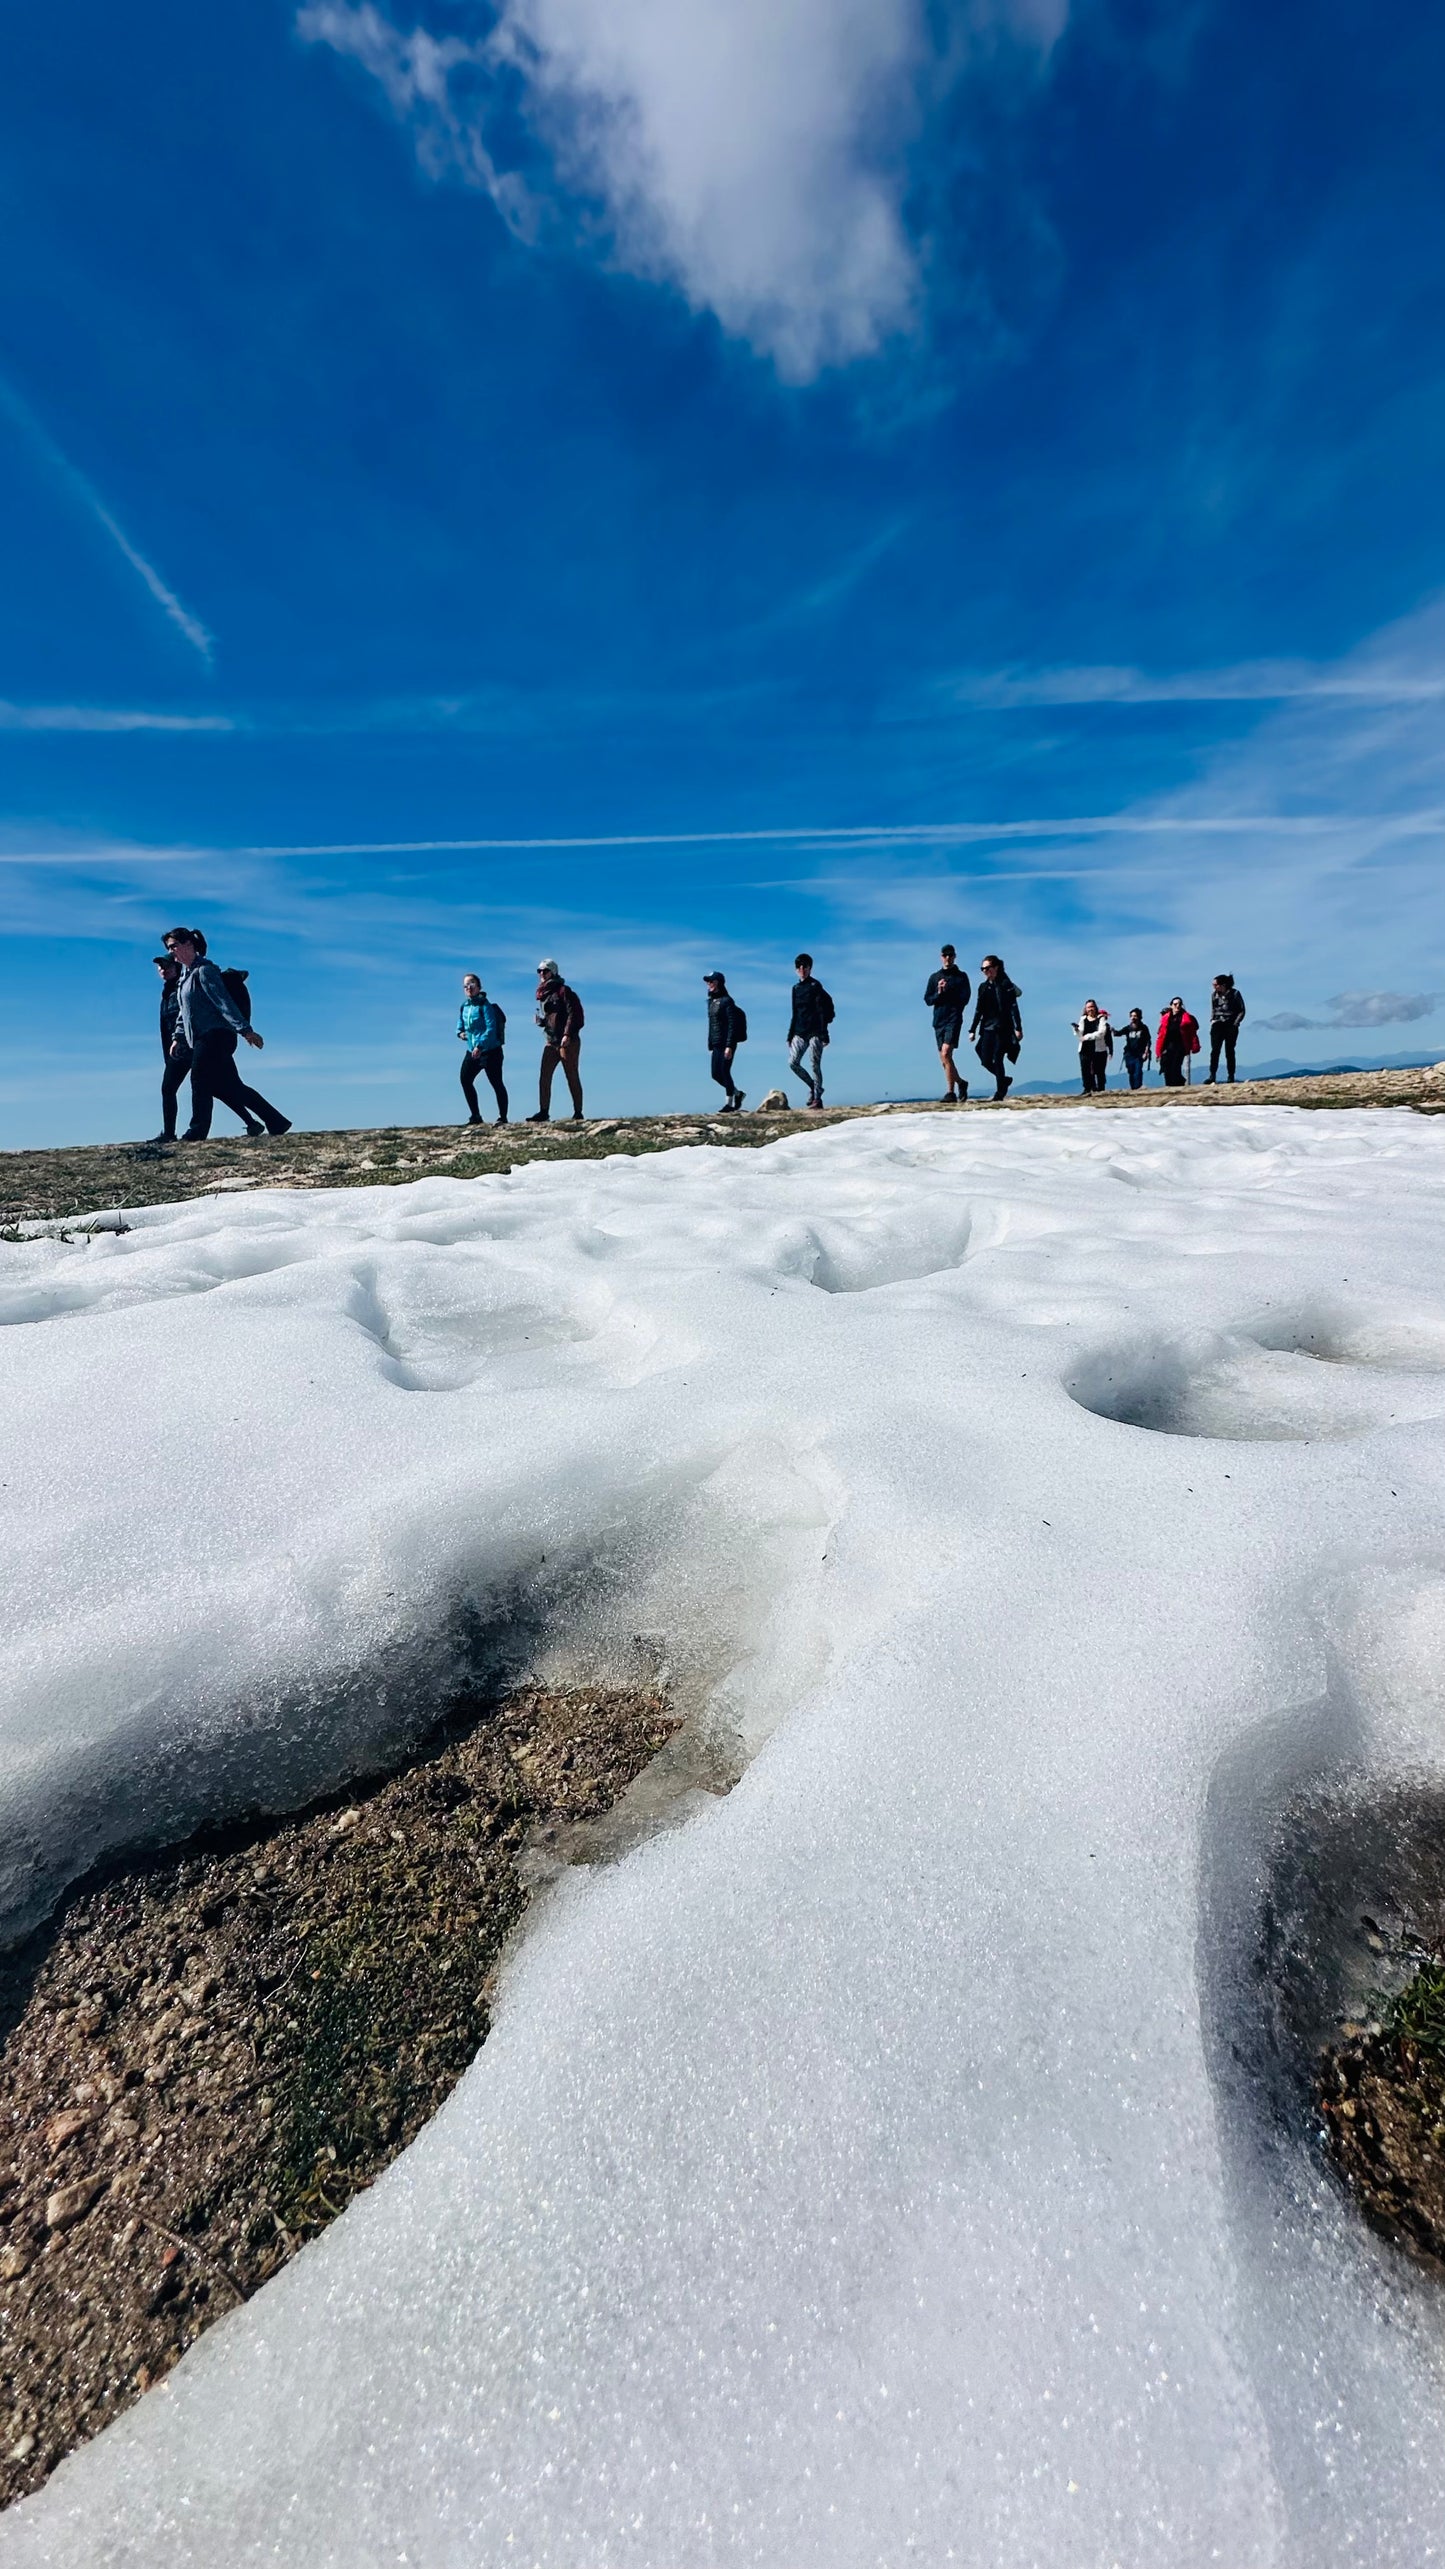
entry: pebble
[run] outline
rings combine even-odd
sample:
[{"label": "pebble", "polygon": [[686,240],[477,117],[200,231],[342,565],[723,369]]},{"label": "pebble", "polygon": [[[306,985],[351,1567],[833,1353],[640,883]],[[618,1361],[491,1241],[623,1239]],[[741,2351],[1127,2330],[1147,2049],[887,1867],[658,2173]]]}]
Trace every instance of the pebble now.
[{"label": "pebble", "polygon": [[27,2271],[32,2261],[33,2251],[23,2246],[14,2243],[0,2250],[0,2280],[16,2280]]},{"label": "pebble", "polygon": [[91,2123],[93,2117],[89,2109],[83,2106],[64,2110],[50,2117],[43,2130],[47,2146],[53,2154]]},{"label": "pebble", "polygon": [[36,2437],[28,2432],[21,2435],[10,2449],[7,2457],[11,2462],[19,2463],[28,2459],[35,2449]]},{"label": "pebble", "polygon": [[44,2216],[47,2228],[53,2232],[71,2227],[85,2215],[107,2182],[104,2178],[90,2176],[74,2180],[54,2191],[47,2199]]}]

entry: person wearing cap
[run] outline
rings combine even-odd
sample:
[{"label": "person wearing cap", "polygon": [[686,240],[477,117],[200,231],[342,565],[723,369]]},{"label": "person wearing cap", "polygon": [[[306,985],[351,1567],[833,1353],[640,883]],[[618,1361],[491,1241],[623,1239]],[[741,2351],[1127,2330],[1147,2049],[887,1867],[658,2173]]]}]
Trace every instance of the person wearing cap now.
[{"label": "person wearing cap", "polygon": [[737,1046],[746,1039],[746,1018],[727,988],[722,971],[712,971],[703,976],[708,993],[708,1041],[712,1079],[726,1091],[727,1103],[719,1112],[737,1112],[742,1108],[745,1093],[733,1083],[732,1067]]},{"label": "person wearing cap", "polygon": [[550,1104],[554,1074],[560,1064],[572,1099],[574,1121],[585,1117],[579,1066],[580,1036],[585,1021],[581,998],[563,981],[555,958],[543,958],[538,965],[535,1020],[544,1037],[539,1080],[539,1110],[526,1120],[538,1122],[550,1121]]}]

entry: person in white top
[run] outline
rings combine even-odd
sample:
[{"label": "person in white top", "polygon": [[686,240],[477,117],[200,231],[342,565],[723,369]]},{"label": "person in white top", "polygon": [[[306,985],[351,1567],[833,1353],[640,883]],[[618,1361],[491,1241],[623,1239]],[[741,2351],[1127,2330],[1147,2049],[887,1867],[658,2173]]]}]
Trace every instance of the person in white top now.
[{"label": "person in white top", "polygon": [[1078,1041],[1082,1090],[1086,1095],[1105,1091],[1108,1059],[1113,1047],[1113,1034],[1107,1012],[1100,1009],[1096,1000],[1089,998],[1084,1004],[1080,1019],[1073,1022],[1073,1031]]}]

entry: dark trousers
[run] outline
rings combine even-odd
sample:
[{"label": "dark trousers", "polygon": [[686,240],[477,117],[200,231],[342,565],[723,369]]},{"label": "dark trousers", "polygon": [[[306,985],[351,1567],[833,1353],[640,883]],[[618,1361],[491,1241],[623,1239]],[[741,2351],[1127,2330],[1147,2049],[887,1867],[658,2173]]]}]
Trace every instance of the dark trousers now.
[{"label": "dark trousers", "polygon": [[1238,1028],[1235,1024],[1215,1023],[1211,1026],[1209,1079],[1216,1080],[1222,1050],[1226,1061],[1228,1082],[1233,1084],[1236,1077],[1236,1055]]},{"label": "dark trousers", "polygon": [[1146,1055],[1125,1052],[1125,1066],[1130,1089],[1138,1090],[1143,1086],[1146,1062]]},{"label": "dark trousers", "polygon": [[253,1130],[258,1121],[274,1134],[288,1130],[287,1119],[263,1097],[240,1080],[235,1061],[237,1038],[230,1030],[212,1030],[201,1036],[191,1060],[191,1112],[186,1138],[203,1139],[209,1136],[214,1102],[218,1100],[229,1107]]},{"label": "dark trousers", "polygon": [[484,1075],[492,1088],[498,1108],[498,1122],[505,1123],[508,1119],[508,1097],[503,1078],[503,1053],[500,1047],[483,1052],[467,1052],[463,1058],[460,1071],[460,1082],[467,1100],[470,1120],[477,1123],[483,1120],[477,1103],[476,1082],[478,1071]]},{"label": "dark trousers", "polygon": [[1183,1049],[1166,1046],[1159,1058],[1164,1084],[1173,1087],[1185,1084]]},{"label": "dark trousers", "polygon": [[190,1073],[191,1059],[189,1051],[183,1048],[179,1055],[165,1055],[161,1088],[163,1134],[168,1139],[175,1140],[177,1128],[177,1104],[179,1093]]},{"label": "dark trousers", "polygon": [[995,1079],[995,1098],[1004,1097],[1010,1084],[1007,1068],[1007,1045],[1003,1030],[995,1026],[986,1025],[980,1028],[975,1040],[975,1048],[981,1064],[986,1072]]},{"label": "dark trousers", "polygon": [[726,1091],[730,1099],[740,1092],[736,1091],[727,1046],[714,1046],[710,1051],[711,1078]]},{"label": "dark trousers", "polygon": [[1090,1042],[1080,1046],[1080,1067],[1083,1093],[1103,1092],[1106,1088],[1107,1056],[1102,1048]]}]

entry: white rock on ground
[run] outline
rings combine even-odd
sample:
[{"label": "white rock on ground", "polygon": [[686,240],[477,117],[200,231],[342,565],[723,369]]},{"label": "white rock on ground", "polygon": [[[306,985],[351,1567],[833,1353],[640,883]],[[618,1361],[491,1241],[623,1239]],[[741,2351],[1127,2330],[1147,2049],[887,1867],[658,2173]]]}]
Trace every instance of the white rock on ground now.
[{"label": "white rock on ground", "polygon": [[1345,1766],[1376,1777],[1445,1767],[1445,1127],[1413,1116],[1240,1109],[1225,1115],[878,1120],[738,1154],[702,1149],[384,1190],[234,1198],[138,1213],[124,1235],[3,1253],[5,1900],[14,1926],[105,1847],[265,1793],[300,1793],[411,1725],[461,1650],[495,1627],[549,1668],[625,1666],[635,1633],[664,1635],[681,1699],[754,1753],[736,1791],[555,1892],[509,1971],[492,2039],[436,2123],[336,2227],[0,2528],[0,2563],[598,2569],[880,2569],[957,2560],[1007,2569],[1432,2562],[1445,2552],[1445,2338],[1437,2289],[1363,2232],[1296,2123],[1250,2086],[1260,2002],[1251,1974],[1264,1845],[1290,1793]]}]

